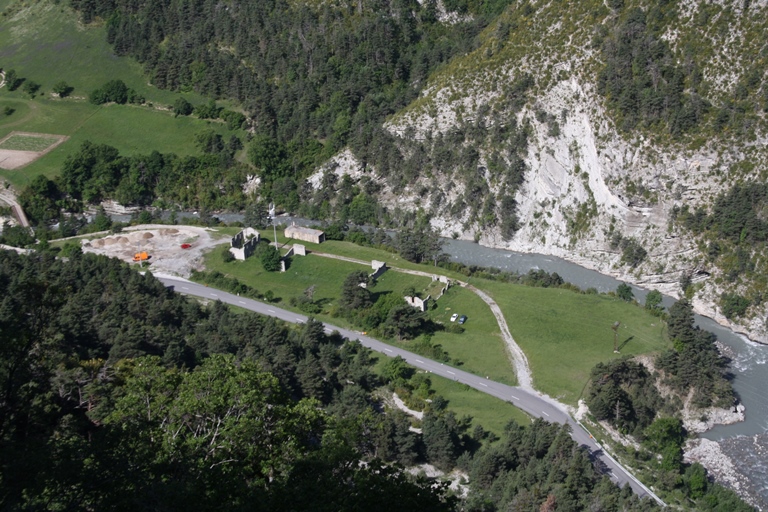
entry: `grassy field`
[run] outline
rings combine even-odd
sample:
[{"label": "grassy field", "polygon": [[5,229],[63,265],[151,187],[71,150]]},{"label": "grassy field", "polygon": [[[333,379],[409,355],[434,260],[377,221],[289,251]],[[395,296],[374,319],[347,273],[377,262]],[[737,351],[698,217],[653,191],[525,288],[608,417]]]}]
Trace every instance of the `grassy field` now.
[{"label": "grassy field", "polygon": [[[0,139],[12,131],[26,131],[70,136],[69,140],[35,162],[15,171],[0,171],[1,176],[20,189],[38,174],[57,175],[66,157],[76,151],[85,140],[112,145],[127,155],[157,151],[182,155],[198,154],[193,135],[207,128],[212,128],[226,137],[230,135],[224,124],[185,117],[176,118],[165,108],[181,96],[196,105],[208,100],[192,92],[183,93],[160,90],[150,85],[139,64],[131,59],[115,56],[106,41],[106,33],[103,24],[82,25],[67,4],[47,1],[25,2],[18,0],[0,0],[0,11],[3,15],[0,25],[0,69],[15,69],[18,76],[42,84],[34,99],[20,89],[11,92],[5,87],[0,90]],[[87,103],[87,94],[112,79],[120,79],[147,99],[147,106],[118,105],[98,106]],[[69,97],[61,99],[51,96],[52,85],[63,80],[74,89]],[[1,114],[8,106],[15,111],[9,116]]]},{"label": "grassy field", "polygon": [[[473,418],[472,425],[482,425],[485,430],[494,432],[497,436],[501,437],[505,426],[513,419],[521,425],[528,425],[531,421],[531,417],[510,403],[481,392],[464,384],[458,383],[431,373],[429,377],[431,390],[436,394],[441,396],[448,401],[448,409],[454,412],[459,418],[468,415]],[[376,373],[381,374],[384,364],[390,359],[386,356],[374,353],[376,360],[374,367]]]},{"label": "grassy field", "polygon": [[0,117],[0,139],[13,131],[26,131],[70,136],[68,140],[49,153],[23,168],[12,171],[0,171],[0,175],[20,189],[40,173],[50,177],[57,175],[67,157],[78,150],[82,143],[87,140],[116,147],[123,155],[147,154],[154,150],[183,156],[200,154],[195,145],[195,135],[203,130],[212,129],[227,138],[233,133],[227,130],[225,124],[188,117],[174,117],[172,113],[152,108],[129,105],[96,106],[83,101],[50,99],[46,98],[26,99],[19,97],[7,98],[7,92],[0,91],[0,112],[6,105],[18,110],[10,116]]},{"label": "grassy field", "polygon": [[522,425],[530,424],[531,418],[526,413],[509,403],[481,392],[463,384],[457,383],[441,377],[430,375],[431,385],[435,392],[448,400],[448,407],[459,417],[466,415],[473,417],[473,425],[481,424],[484,429],[494,432],[497,436],[501,437],[505,426],[512,419]]},{"label": "grassy field", "polygon": [[[85,97],[92,91],[110,80],[120,79],[151,102],[167,104],[173,103],[178,94],[157,89],[149,84],[139,63],[129,58],[116,56],[107,42],[105,24],[97,22],[84,26],[66,2],[7,0],[0,0],[0,12],[2,19],[0,26],[0,66],[4,69],[15,69],[19,76],[40,83],[43,94],[48,96],[54,84],[62,80],[75,89],[71,93],[76,97]],[[199,103],[205,100],[192,92],[185,95],[190,102]]]},{"label": "grassy field", "polygon": [[[313,255],[293,257],[286,273],[272,273],[264,271],[259,260],[252,258],[245,261],[224,263],[220,254],[220,248],[206,256],[206,268],[233,276],[263,293],[270,290],[281,299],[280,306],[289,308],[288,299],[302,295],[305,289],[315,285],[314,300],[323,306],[325,312],[316,316],[322,320],[345,327],[351,327],[343,318],[327,315],[338,299],[344,279],[352,271],[364,269],[370,271],[370,267]],[[487,306],[474,293],[459,287],[453,287],[437,303],[437,308],[429,310],[428,315],[433,321],[448,325],[450,316],[455,312],[467,315],[470,319],[465,326],[466,331],[462,334],[437,331],[432,338],[432,343],[441,345],[451,357],[461,361],[461,368],[479,375],[488,376],[501,382],[512,384],[516,383],[496,322]],[[432,283],[429,278],[389,271],[380,277],[375,287],[371,288],[372,294],[394,293],[402,296],[404,290],[412,286],[419,292],[429,289]],[[392,342],[408,350],[414,342],[404,341],[398,343]]]},{"label": "grassy field", "polygon": [[[627,355],[647,354],[660,351],[668,346],[664,333],[664,323],[641,308],[606,295],[586,295],[558,289],[535,288],[484,281],[473,281],[473,284],[490,292],[504,313],[512,335],[527,355],[533,374],[535,387],[568,404],[576,403],[589,377],[590,370],[596,363]],[[613,354],[613,332],[611,328],[615,321],[622,322],[617,335],[621,354]]]},{"label": "grassy field", "polygon": [[35,136],[21,135],[16,134],[12,136],[0,143],[0,149],[9,150],[38,152],[44,150],[59,140],[58,137]]},{"label": "grassy field", "polygon": [[[609,296],[579,294],[567,290],[536,288],[472,278],[470,283],[489,293],[497,302],[504,313],[512,335],[527,355],[533,374],[535,387],[566,403],[575,405],[595,364],[626,355],[657,353],[668,346],[662,322],[641,308]],[[454,287],[438,302],[438,308],[429,312],[430,317],[437,322],[448,323],[452,313],[468,315],[464,334],[437,332],[431,342],[442,345],[451,356],[463,362],[462,368],[479,375],[485,375],[502,382],[514,384],[514,376],[496,323],[488,307],[477,297],[465,289]],[[306,243],[307,249],[367,260],[372,259],[387,261],[388,265],[451,274],[438,268],[405,262],[394,254],[345,242],[330,241],[319,245]],[[282,283],[281,293],[297,295],[310,284]],[[613,332],[610,327],[617,321],[621,322],[618,341],[621,349],[618,355],[613,353]],[[231,267],[221,268],[220,258],[211,258],[212,267],[228,274]],[[337,293],[341,281],[331,287],[331,293]],[[256,261],[244,264],[260,268]],[[327,260],[319,265],[335,266]],[[391,276],[395,272],[387,272],[384,276]],[[237,277],[247,275],[238,271]],[[279,232],[278,240],[285,241]],[[409,342],[404,342],[402,347],[407,348]],[[257,289],[265,291],[255,283]]]},{"label": "grassy field", "polygon": [[464,288],[456,286],[449,289],[446,294],[437,301],[437,308],[429,311],[429,315],[434,321],[448,325],[452,314],[466,315],[469,319],[464,325],[465,332],[460,334],[439,331],[434,334],[431,342],[441,345],[451,356],[459,359],[462,363],[461,368],[513,386],[517,384],[498,325],[488,306],[475,294]]}]

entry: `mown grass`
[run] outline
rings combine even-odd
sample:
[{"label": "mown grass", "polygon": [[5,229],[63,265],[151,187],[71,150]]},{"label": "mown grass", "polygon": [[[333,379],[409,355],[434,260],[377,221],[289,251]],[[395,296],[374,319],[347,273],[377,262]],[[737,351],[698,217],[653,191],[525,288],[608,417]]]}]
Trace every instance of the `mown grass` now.
[{"label": "mown grass", "polygon": [[468,316],[468,320],[463,326],[464,332],[460,334],[443,331],[436,332],[432,338],[432,344],[439,344],[453,357],[461,361],[460,368],[513,386],[517,383],[498,325],[488,306],[474,293],[464,288],[455,286],[450,288],[445,295],[438,300],[436,309],[431,309],[428,314],[433,321],[447,325],[451,324],[450,317],[455,313]]},{"label": "mown grass", "polygon": [[[23,131],[70,136],[68,140],[49,153],[21,169],[0,172],[0,176],[4,177],[18,188],[27,184],[36,176],[40,174],[52,177],[59,173],[67,156],[77,152],[84,140],[116,147],[123,155],[148,154],[154,150],[186,156],[200,153],[195,144],[195,134],[208,129],[212,129],[227,138],[232,134],[223,123],[208,121],[190,117],[175,117],[170,112],[147,107],[124,105],[95,106],[83,101],[76,101],[36,98],[9,97],[0,89],[0,112],[6,105],[18,110],[10,116],[0,117],[0,138],[13,131]],[[17,108],[21,104],[26,108]]]},{"label": "mown grass", "polygon": [[[206,255],[206,268],[232,276],[264,293],[270,289],[280,300],[280,306],[290,308],[289,298],[301,296],[310,286],[315,286],[314,298],[323,308],[323,313],[316,315],[319,319],[345,327],[353,327],[342,317],[329,314],[336,309],[343,281],[349,273],[359,270],[371,271],[370,267],[310,254],[306,257],[294,256],[286,273],[272,273],[264,271],[259,261],[253,257],[245,261],[224,263],[221,257],[222,247]],[[451,315],[455,312],[469,316],[464,333],[438,331],[433,334],[430,342],[440,345],[464,370],[509,384],[515,384],[516,380],[495,320],[487,306],[474,293],[459,287],[452,287],[437,303],[436,308],[428,311],[429,318],[447,326]],[[402,296],[407,288],[412,287],[423,294],[432,284],[431,278],[389,271],[379,278],[377,284],[369,290],[375,295],[391,293]],[[407,350],[413,350],[414,340],[389,341]],[[322,248],[331,249],[330,245],[322,243]]]},{"label": "mown grass", "polygon": [[[668,346],[664,332],[664,323],[641,308],[607,295],[578,294],[567,290],[538,288],[476,280],[473,284],[490,292],[499,305],[507,321],[512,335],[527,355],[533,375],[535,387],[568,404],[575,405],[589,377],[590,370],[598,363],[619,357],[659,352]],[[622,322],[618,331],[619,354],[613,354],[613,324],[617,321]]]},{"label": "mown grass", "polygon": [[501,437],[505,426],[513,419],[521,425],[528,425],[532,419],[527,414],[510,403],[479,391],[466,385],[454,382],[439,376],[430,375],[431,387],[438,394],[447,399],[449,409],[455,412],[458,417],[468,415],[473,418],[473,426],[479,424],[486,430],[494,432],[497,436]]},{"label": "mown grass", "polygon": [[[503,311],[512,335],[526,354],[532,370],[535,387],[566,403],[575,405],[588,379],[590,371],[597,363],[628,355],[657,353],[668,346],[662,321],[639,307],[609,296],[583,294],[561,289],[536,288],[460,276],[491,295]],[[447,325],[453,312],[469,316],[463,335],[439,331],[433,335],[432,344],[441,344],[451,357],[463,362],[461,368],[503,382],[515,384],[514,375],[495,320],[487,306],[476,295],[465,289],[454,286],[429,312],[431,319]],[[391,266],[419,269],[423,271],[456,275],[439,268],[405,262],[394,254],[345,242],[330,241],[319,245],[306,243],[307,249],[366,260],[375,259],[385,261]],[[613,354],[613,332],[611,327],[616,320],[621,322],[618,341],[621,348],[621,354]],[[310,284],[283,283],[282,293],[299,294]],[[213,268],[229,274],[229,267],[222,269],[219,258],[208,256]],[[331,293],[339,293],[340,281],[331,287]],[[257,261],[245,263],[261,267]],[[403,342],[404,349],[414,342]],[[326,258],[322,266],[331,265]],[[278,240],[283,241],[282,235],[278,232]],[[395,272],[387,272],[384,276],[391,276]],[[417,276],[406,275],[409,280]],[[231,273],[239,278],[242,274]],[[330,319],[338,323],[341,319]]]}]

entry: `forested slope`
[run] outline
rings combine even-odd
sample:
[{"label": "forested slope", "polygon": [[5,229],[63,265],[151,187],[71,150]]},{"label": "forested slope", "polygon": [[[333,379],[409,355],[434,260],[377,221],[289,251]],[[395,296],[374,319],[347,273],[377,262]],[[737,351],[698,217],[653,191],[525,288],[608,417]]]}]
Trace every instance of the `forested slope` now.
[{"label": "forested slope", "polygon": [[[473,510],[500,510],[513,501],[529,511],[555,501],[572,510],[595,505],[604,510],[647,510],[654,505],[616,487],[593,467],[587,454],[568,437],[566,427],[540,422],[526,428],[510,422],[502,444],[481,428],[468,432],[471,418],[457,418],[446,401],[433,394],[418,436],[402,411],[383,409],[372,390],[387,383],[372,371],[372,356],[362,345],[325,334],[322,324],[312,320],[296,328],[250,313],[234,313],[219,302],[204,306],[171,292],[149,274],[141,275],[117,260],[75,253],[68,261],[42,255],[22,256],[3,250],[0,255],[0,386],[0,505],[3,509],[182,510],[455,510],[459,503],[441,484],[406,476],[400,468],[425,460],[449,471],[456,463],[473,474],[467,506]],[[391,359],[383,374],[397,381],[398,389],[429,389],[429,378]],[[516,480],[503,497],[482,491],[499,478]]]},{"label": "forested slope", "polygon": [[[765,111],[768,106],[765,47],[760,46],[767,16],[764,2],[719,1],[710,3],[645,0],[609,2],[372,1],[298,4],[285,2],[73,2],[85,22],[104,20],[116,52],[138,58],[155,85],[181,91],[193,89],[213,97],[237,99],[253,119],[256,133],[249,155],[259,174],[259,195],[285,209],[316,218],[339,218],[368,223],[409,223],[408,211],[423,208],[443,234],[473,238],[488,244],[555,254],[690,298],[698,310],[726,322],[738,323],[755,338],[765,338],[764,241],[747,247],[752,224],[745,224],[745,235],[721,243],[707,218],[719,193],[724,205],[734,179],[754,188],[765,178]],[[759,214],[765,202],[753,194],[736,207]],[[367,213],[353,215],[353,201]]]}]

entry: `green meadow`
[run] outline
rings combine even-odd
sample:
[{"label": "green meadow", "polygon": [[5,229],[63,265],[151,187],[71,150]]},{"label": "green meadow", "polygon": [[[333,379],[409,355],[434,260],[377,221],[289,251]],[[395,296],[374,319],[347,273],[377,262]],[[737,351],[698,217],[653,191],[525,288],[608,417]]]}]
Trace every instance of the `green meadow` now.
[{"label": "green meadow", "polygon": [[[231,134],[223,123],[173,115],[167,108],[181,95],[193,104],[205,103],[206,99],[194,93],[178,93],[160,90],[149,84],[138,63],[128,58],[115,56],[107,43],[103,24],[82,25],[70,9],[52,2],[22,2],[15,0],[0,0],[0,69],[15,69],[18,76],[38,83],[42,86],[33,98],[21,88],[11,92],[5,86],[0,91],[0,139],[14,130],[70,136],[69,140],[41,158],[22,168],[12,171],[0,170],[0,175],[20,189],[41,173],[50,177],[57,175],[67,156],[75,152],[85,140],[112,145],[126,155],[149,153],[154,150],[183,156],[197,154],[194,135],[206,129],[212,129],[226,137]],[[146,98],[146,105],[93,105],[87,102],[88,94],[108,81],[119,78]],[[59,99],[51,94],[52,85],[62,80],[73,88],[69,97]],[[10,116],[2,113],[7,107],[13,110]]]},{"label": "green meadow", "polygon": [[[336,307],[343,281],[349,273],[359,270],[370,271],[370,267],[311,254],[305,257],[299,256],[292,257],[286,273],[265,272],[257,259],[224,263],[221,255],[222,247],[206,255],[206,268],[232,276],[264,293],[270,289],[280,300],[280,306],[290,309],[289,298],[301,296],[308,287],[314,286],[314,300],[323,306],[323,311],[316,318],[345,327],[353,327],[342,317],[334,317],[330,314]],[[485,304],[474,293],[457,286],[450,289],[427,314],[433,321],[446,325],[450,323],[450,316],[455,312],[469,316],[464,333],[435,332],[431,340],[432,344],[441,345],[462,369],[509,384],[516,383],[495,319]],[[402,296],[407,288],[413,287],[423,295],[433,284],[430,278],[388,271],[379,278],[377,284],[370,289],[373,295],[392,293]],[[409,350],[416,341],[410,340],[399,341],[389,340],[394,344]],[[383,255],[379,253],[379,259],[385,259]]]},{"label": "green meadow", "polygon": [[[405,262],[397,255],[373,248],[357,246],[347,242],[330,241],[322,244],[305,244],[308,250],[328,253],[365,260],[375,259],[386,261],[389,266],[415,269],[467,280],[493,297],[503,312],[511,333],[528,358],[536,388],[568,404],[576,404],[588,380],[590,371],[597,363],[628,355],[657,353],[669,346],[662,321],[646,312],[643,308],[606,295],[583,294],[563,289],[537,288],[466,277],[430,266]],[[509,359],[496,322],[488,306],[468,290],[455,285],[437,303],[437,307],[427,312],[432,320],[448,325],[452,313],[468,316],[464,333],[435,332],[431,342],[442,346],[452,358],[459,360],[462,369],[510,384],[516,383]],[[284,298],[301,294],[305,288],[317,282],[316,298],[321,297],[329,305],[338,298],[343,278],[350,272],[363,266],[322,257],[293,257],[290,271],[283,275],[265,273],[257,261],[223,263],[219,254],[211,252],[206,261],[207,267],[239,278],[263,292],[270,288]],[[388,271],[373,291],[404,289],[411,284],[419,291],[429,286],[429,279]],[[613,354],[613,331],[611,327],[616,320],[622,323],[618,331],[619,354]],[[405,280],[395,287],[385,284],[398,275]],[[326,321],[342,323],[343,319],[325,317]],[[404,341],[400,345],[406,348],[414,341]],[[277,240],[286,242],[280,232]],[[264,232],[270,240],[271,233]]]},{"label": "green meadow", "polygon": [[531,418],[525,412],[509,403],[465,385],[438,376],[430,375],[431,387],[435,392],[447,399],[449,409],[455,412],[458,418],[467,414],[473,418],[473,425],[481,424],[485,430],[494,432],[500,438],[505,427],[512,418],[521,425],[526,425],[531,422]]},{"label": "green meadow", "polygon": [[[564,289],[537,288],[484,281],[473,281],[474,285],[491,293],[503,312],[511,333],[526,354],[531,368],[535,387],[568,404],[576,404],[589,378],[590,371],[597,363],[628,355],[656,353],[668,347],[665,334],[664,322],[646,312],[643,308],[629,304],[617,298],[605,295],[578,294]],[[620,354],[613,353],[614,333],[611,325],[621,321],[617,338]]]}]

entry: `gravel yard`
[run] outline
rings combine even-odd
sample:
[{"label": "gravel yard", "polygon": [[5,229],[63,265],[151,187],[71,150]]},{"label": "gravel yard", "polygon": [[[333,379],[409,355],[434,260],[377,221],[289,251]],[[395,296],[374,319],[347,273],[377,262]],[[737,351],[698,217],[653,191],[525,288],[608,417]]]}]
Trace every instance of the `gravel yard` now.
[{"label": "gravel yard", "polygon": [[[82,251],[115,257],[133,263],[134,254],[145,251],[150,255],[149,270],[158,273],[188,277],[192,270],[203,270],[203,254],[217,245],[229,242],[229,237],[223,236],[210,229],[188,226],[147,225],[128,228],[121,233],[91,240],[82,240]],[[183,249],[181,244],[190,244],[189,248]]]}]

